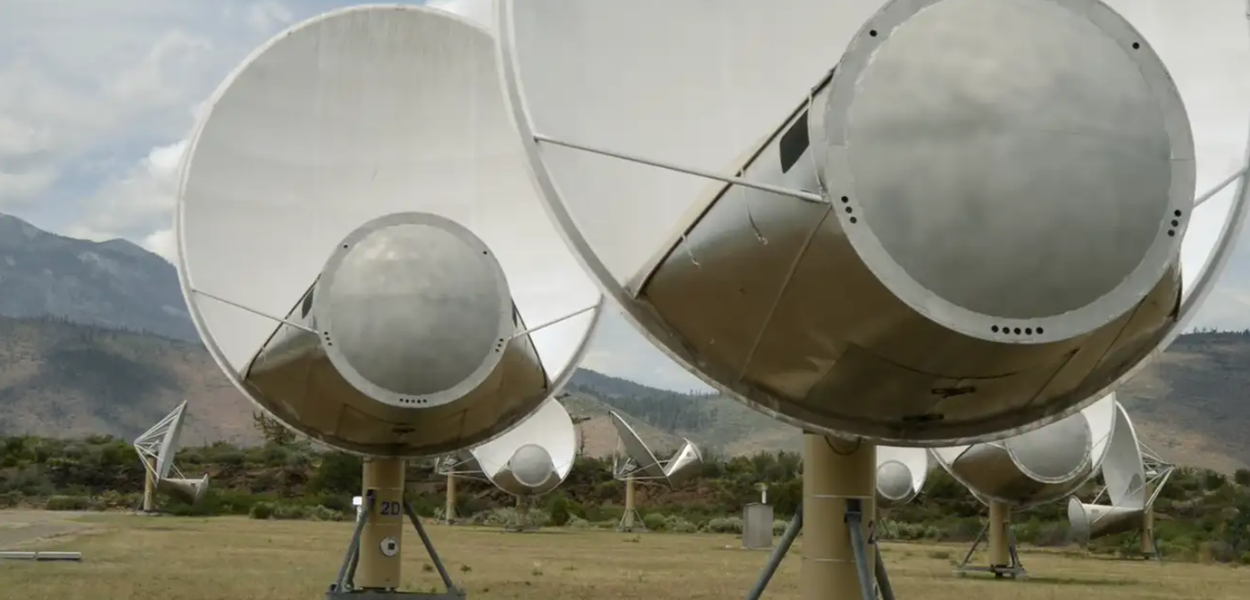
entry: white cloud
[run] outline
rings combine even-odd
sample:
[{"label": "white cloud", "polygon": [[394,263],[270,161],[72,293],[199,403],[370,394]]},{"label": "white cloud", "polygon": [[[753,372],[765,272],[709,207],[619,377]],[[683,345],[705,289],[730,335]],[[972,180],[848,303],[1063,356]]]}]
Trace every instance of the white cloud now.
[{"label": "white cloud", "polygon": [[31,199],[47,191],[55,181],[58,174],[56,169],[49,165],[38,165],[26,170],[0,170],[0,208],[17,204]]},{"label": "white cloud", "polygon": [[176,198],[179,172],[188,142],[183,140],[171,144],[155,147],[123,176],[106,181],[92,198],[93,215],[69,226],[64,233],[74,237],[97,240],[104,240],[122,237],[128,238],[169,260],[173,260],[172,211]]},{"label": "white cloud", "polygon": [[292,22],[294,17],[290,9],[278,2],[270,0],[264,0],[253,4],[247,8],[245,18],[248,25],[255,31],[262,34],[271,33],[275,30]]}]

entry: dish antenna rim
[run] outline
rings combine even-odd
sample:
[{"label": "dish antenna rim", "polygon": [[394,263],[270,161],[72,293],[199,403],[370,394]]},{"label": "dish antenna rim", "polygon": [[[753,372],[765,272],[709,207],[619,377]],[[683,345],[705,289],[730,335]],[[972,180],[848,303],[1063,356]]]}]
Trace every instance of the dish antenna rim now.
[{"label": "dish antenna rim", "polygon": [[[732,373],[712,373],[694,357],[679,352],[663,341],[661,332],[654,330],[631,310],[632,296],[592,247],[578,226],[541,154],[540,143],[553,141],[535,127],[515,42],[514,0],[496,0],[495,5],[499,73],[517,130],[522,140],[533,179],[541,192],[542,204],[578,260],[603,292],[615,301],[626,321],[650,343],[671,360],[713,388],[756,411],[783,423],[822,435],[845,437],[846,433],[835,428],[808,422],[774,408],[775,400],[746,385],[722,383],[736,380]],[[1142,359],[1084,399],[1025,424],[987,434],[926,440],[892,439],[877,435],[857,434],[853,436],[881,446],[936,448],[997,442],[1042,428],[1079,412],[1116,390],[1159,356],[1188,325],[1229,263],[1250,208],[1250,140],[1246,140],[1241,169],[1211,190],[1196,196],[1191,212],[1216,193],[1236,182],[1236,189],[1216,242],[1203,264],[1188,294],[1183,290],[1177,318],[1162,334]],[[883,0],[873,12],[886,5],[889,0]],[[1181,236],[1180,247],[1190,236]],[[1125,19],[1131,29],[1137,28]]]},{"label": "dish antenna rim", "polygon": [[[204,304],[211,294],[197,286],[197,270],[188,256],[195,247],[188,241],[188,194],[197,155],[213,116],[225,97],[235,88],[238,82],[262,57],[296,33],[354,13],[386,11],[428,15],[465,28],[490,40],[492,53],[497,61],[497,38],[491,28],[471,18],[450,10],[419,5],[390,4],[374,2],[336,8],[288,26],[256,47],[229,72],[205,102],[203,112],[196,121],[179,165],[173,228],[176,242],[175,264],[180,290],[187,303],[193,325],[213,360],[234,387],[250,401],[255,411],[279,423],[297,436],[355,456],[368,457],[381,455],[366,449],[342,447],[318,438],[316,433],[275,413],[266,403],[259,402],[245,380],[248,361],[242,361],[237,367],[228,357],[205,312]],[[587,353],[604,308],[604,296],[596,290],[593,305],[549,323],[527,325],[525,334],[588,311],[592,315],[562,369],[548,371],[552,395],[568,382]],[[488,443],[506,434],[520,423],[519,419],[487,436],[482,443]],[[499,108],[501,119],[512,119],[505,99]],[[535,190],[531,194],[538,207],[544,206]],[[573,275],[590,280],[583,271],[575,268]],[[262,314],[274,322],[275,327],[280,327],[281,320]],[[519,162],[524,162],[519,144],[516,151]],[[548,365],[539,352],[539,360],[545,371]],[[565,245],[562,251],[572,254]],[[520,173],[526,168],[518,164]]]}]

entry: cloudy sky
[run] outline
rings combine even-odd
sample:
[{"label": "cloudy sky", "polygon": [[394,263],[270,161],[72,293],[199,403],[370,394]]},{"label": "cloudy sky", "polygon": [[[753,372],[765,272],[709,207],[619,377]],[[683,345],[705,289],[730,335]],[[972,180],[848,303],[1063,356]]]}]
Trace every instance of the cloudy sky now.
[{"label": "cloudy sky", "polygon": [[[323,11],[352,3],[339,0],[5,0],[0,3],[0,210],[61,234],[99,240],[124,237],[169,258],[172,248],[171,221],[177,167],[187,136],[204,101],[231,69],[259,44],[287,26]],[[1250,44],[1247,39],[1243,0],[1206,0],[1183,3],[1165,0],[1115,0],[1114,7],[1146,7],[1139,13],[1128,12],[1168,63],[1185,96],[1198,145],[1200,188],[1209,187],[1232,172],[1240,160],[1250,122]],[[653,385],[683,390],[704,387],[647,344],[619,317],[610,317],[603,326],[586,365]],[[1250,328],[1250,245],[1242,244],[1219,287],[1194,324],[1199,327]],[[1202,263],[1229,204],[1227,192],[1195,213],[1184,261],[1188,276]]]}]

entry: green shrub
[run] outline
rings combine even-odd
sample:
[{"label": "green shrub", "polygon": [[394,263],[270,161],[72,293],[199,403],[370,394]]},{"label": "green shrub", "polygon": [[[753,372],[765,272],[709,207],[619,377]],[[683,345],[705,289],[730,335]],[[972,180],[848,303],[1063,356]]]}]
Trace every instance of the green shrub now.
[{"label": "green shrub", "polygon": [[7,492],[0,493],[0,508],[10,508],[17,507],[21,502],[23,495],[16,490],[6,491]]},{"label": "green shrub", "polygon": [[773,533],[775,535],[783,535],[789,525],[789,522],[784,520],[774,520],[772,527]]},{"label": "green shrub", "polygon": [[273,517],[274,507],[271,503],[265,502],[259,502],[252,506],[249,512],[249,517],[253,519],[267,520]]},{"label": "green shrub", "polygon": [[90,509],[90,502],[88,498],[80,496],[57,495],[49,498],[45,505],[45,509],[51,511],[83,511]]},{"label": "green shrub", "polygon": [[589,528],[593,525],[589,521],[583,518],[577,517],[572,517],[566,525],[566,526],[571,528],[582,529]]},{"label": "green shrub", "polygon": [[569,500],[562,495],[556,495],[547,504],[547,510],[550,515],[550,524],[558,527],[566,525],[572,516],[569,507]]},{"label": "green shrub", "polygon": [[295,504],[279,503],[274,506],[272,518],[278,520],[302,520],[310,518],[310,514],[315,511],[309,507]]},{"label": "green shrub", "polygon": [[691,522],[676,516],[673,516],[669,518],[667,525],[667,530],[676,533],[694,533],[698,531],[698,526]]},{"label": "green shrub", "polygon": [[722,533],[741,534],[743,530],[743,522],[741,518],[734,516],[729,517],[720,517],[709,520],[706,528],[708,532],[715,533]]},{"label": "green shrub", "polygon": [[648,530],[653,531],[666,531],[669,527],[669,521],[666,516],[658,513],[648,513],[643,518],[643,523]]}]

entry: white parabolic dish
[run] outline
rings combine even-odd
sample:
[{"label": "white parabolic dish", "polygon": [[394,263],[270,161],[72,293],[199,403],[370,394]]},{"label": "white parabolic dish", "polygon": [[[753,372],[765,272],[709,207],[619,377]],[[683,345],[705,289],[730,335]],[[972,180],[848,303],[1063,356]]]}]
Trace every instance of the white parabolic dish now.
[{"label": "white parabolic dish", "polygon": [[907,503],[914,499],[923,489],[931,465],[928,451],[924,448],[881,446],[877,448],[877,497],[879,506],[887,506]]},{"label": "white parabolic dish", "polygon": [[1000,502],[1014,508],[1021,508],[1056,501],[1068,496],[1097,474],[1108,455],[1109,442],[1113,439],[1117,404],[1114,394],[1110,394],[1074,415],[1052,424],[1006,440],[954,447],[934,448],[932,454],[939,464],[983,502]]},{"label": "white parabolic dish", "polygon": [[[362,454],[415,456],[437,454],[486,442],[519,423],[566,382],[584,351],[602,298],[548,219],[531,182],[495,73],[496,47],[490,31],[457,15],[416,6],[357,6],[325,13],[279,34],[249,57],[217,90],[191,140],[181,182],[176,218],[180,280],[195,324],[219,366],[260,407],[293,428],[333,446]],[[280,376],[291,365],[304,368],[304,376]],[[271,379],[251,381],[259,364]],[[501,316],[503,328],[496,344],[494,324]]]},{"label": "white parabolic dish", "polygon": [[576,455],[577,443],[576,427],[567,411],[558,400],[550,399],[516,427],[487,443],[472,449],[471,453],[478,463],[487,479],[504,491],[514,495],[539,495],[550,491],[562,483],[571,470]]},{"label": "white parabolic dish", "polygon": [[[1181,94],[1175,83],[1193,63],[1162,56],[1167,24],[1149,19],[1153,4],[1139,0],[945,0],[848,2],[724,0],[501,0],[498,6],[502,79],[536,179],[553,216],[588,270],[643,333],[678,362],[737,399],[806,431],[856,435],[889,446],[944,446],[1003,439],[1061,421],[1110,392],[1181,331],[1225,264],[1246,210],[1244,173],[1196,173],[1194,156],[1215,142],[1193,137],[1187,113],[1213,109],[1211,97]],[[1236,181],[1236,202],[1205,266],[1182,273],[1180,261],[1199,177],[1204,191]],[[965,66],[989,52],[1001,59],[979,70]],[[1124,138],[1159,152],[1124,153]]]}]

